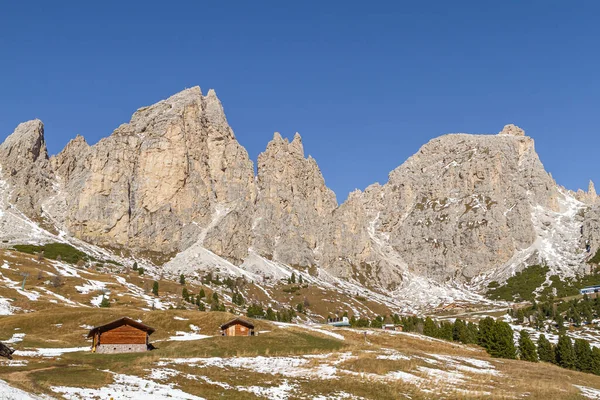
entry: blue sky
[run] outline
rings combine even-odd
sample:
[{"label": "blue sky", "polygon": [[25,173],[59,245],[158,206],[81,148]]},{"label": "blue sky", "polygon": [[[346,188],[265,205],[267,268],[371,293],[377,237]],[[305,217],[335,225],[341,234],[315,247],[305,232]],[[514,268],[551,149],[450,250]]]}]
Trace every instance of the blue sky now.
[{"label": "blue sky", "polygon": [[544,165],[559,183],[573,189],[586,186],[590,178],[600,183],[598,163],[600,115],[600,23],[600,2],[594,1],[533,1],[315,2],[247,1],[199,2],[111,2],[5,2],[0,13],[0,141],[10,134],[19,122],[38,117],[44,121],[49,150],[56,154],[77,133],[93,144],[126,121],[135,110],[191,86],[215,89],[240,143],[247,148],[254,162],[276,130],[291,138],[296,130],[302,134],[306,152],[316,158],[328,184],[342,202],[354,188],[362,189],[374,182],[387,182],[387,174],[434,137],[451,132],[496,133],[507,123],[517,123],[533,138]]}]

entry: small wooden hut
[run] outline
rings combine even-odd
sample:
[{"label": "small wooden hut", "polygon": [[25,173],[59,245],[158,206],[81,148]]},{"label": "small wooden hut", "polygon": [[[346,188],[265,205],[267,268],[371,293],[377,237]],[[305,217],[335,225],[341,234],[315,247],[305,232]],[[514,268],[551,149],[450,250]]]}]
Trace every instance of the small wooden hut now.
[{"label": "small wooden hut", "polygon": [[254,328],[253,324],[243,319],[239,318],[235,318],[230,321],[220,326],[222,336],[255,336]]},{"label": "small wooden hut", "polygon": [[149,336],[156,330],[144,324],[127,317],[124,317],[104,325],[91,329],[87,337],[93,339],[92,352],[99,353],[118,353],[143,352],[151,349],[152,347],[149,343]]}]

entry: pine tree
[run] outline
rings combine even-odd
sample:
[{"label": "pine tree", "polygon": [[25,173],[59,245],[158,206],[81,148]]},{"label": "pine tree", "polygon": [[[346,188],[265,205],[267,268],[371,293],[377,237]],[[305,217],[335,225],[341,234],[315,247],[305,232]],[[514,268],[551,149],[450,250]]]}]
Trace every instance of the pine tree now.
[{"label": "pine tree", "polygon": [[298,280],[299,284],[303,284],[303,279],[302,274],[299,274],[299,278]]},{"label": "pine tree", "polygon": [[469,322],[467,325],[466,336],[460,341],[466,344],[476,344],[478,339],[479,330],[478,325],[472,322]]},{"label": "pine tree", "polygon": [[296,283],[296,276],[294,272],[293,272],[290,279],[291,283],[294,284]]},{"label": "pine tree", "polygon": [[524,312],[522,308],[520,308],[517,310],[516,317],[517,321],[519,324],[523,324],[525,317]]},{"label": "pine tree", "polygon": [[423,334],[427,336],[434,337],[438,337],[438,327],[434,321],[429,317],[427,317],[424,323]]},{"label": "pine tree", "polygon": [[182,297],[184,300],[189,302],[189,294],[188,289],[184,287],[182,290]]},{"label": "pine tree", "polygon": [[465,336],[465,332],[467,329],[466,323],[462,320],[458,318],[454,322],[453,326],[453,330],[452,339],[455,341],[459,341],[464,343],[463,340]]},{"label": "pine tree", "polygon": [[217,292],[213,292],[212,299],[212,303],[218,304],[219,302],[219,298]]},{"label": "pine tree", "polygon": [[137,261],[135,261],[132,268],[133,268],[134,271],[137,271],[138,269],[138,265]]},{"label": "pine tree", "polygon": [[298,313],[302,313],[304,312],[303,303],[298,303],[296,307],[296,308],[298,312]]},{"label": "pine tree", "polygon": [[199,311],[206,311],[206,307],[205,307],[204,303],[199,303],[198,308]]},{"label": "pine tree", "polygon": [[266,312],[266,319],[271,321],[275,321],[277,318],[276,314],[272,308],[270,307],[269,307]]},{"label": "pine tree", "polygon": [[109,308],[110,307],[110,303],[109,299],[104,296],[103,296],[101,301],[99,307],[105,308]]},{"label": "pine tree", "polygon": [[144,268],[140,267],[139,269],[138,267],[138,274],[141,275],[139,276],[144,275]]},{"label": "pine tree", "polygon": [[201,288],[199,292],[199,298],[204,298],[206,297],[205,292],[203,288]]},{"label": "pine tree", "polygon": [[156,296],[160,295],[159,294],[159,283],[156,281],[154,281],[153,284],[152,293]]},{"label": "pine tree", "polygon": [[181,274],[179,279],[179,283],[182,285],[185,285],[186,281],[185,283],[185,278],[184,274]]},{"label": "pine tree", "polygon": [[443,321],[440,325],[440,327],[438,333],[438,337],[445,340],[452,341],[453,339],[453,324],[449,322],[445,321]]},{"label": "pine tree", "polygon": [[538,362],[538,357],[536,351],[536,347],[529,335],[525,330],[521,330],[519,340],[519,349],[520,359],[526,361],[534,362]]},{"label": "pine tree", "polygon": [[575,339],[574,344],[575,364],[575,368],[580,371],[585,372],[591,372],[593,367],[593,359],[592,351],[590,345],[586,340],[582,339]]},{"label": "pine tree", "polygon": [[595,346],[592,350],[592,351],[591,372],[596,375],[600,375],[600,348],[596,347]]},{"label": "pine tree", "polygon": [[568,336],[564,335],[560,335],[555,351],[557,364],[563,368],[572,369],[575,367],[575,356],[573,346],[571,340]]},{"label": "pine tree", "polygon": [[541,334],[538,339],[537,344],[537,348],[539,359],[540,361],[552,363],[556,363],[555,354],[555,350],[553,346],[547,339],[544,334]]},{"label": "pine tree", "polygon": [[493,332],[495,325],[494,319],[490,317],[487,317],[480,321],[479,325],[478,336],[477,340],[479,345],[481,346],[489,352],[490,351]]},{"label": "pine tree", "polygon": [[490,345],[489,354],[493,357],[512,359],[516,359],[516,350],[513,338],[513,331],[509,324],[503,321],[495,321],[492,330],[492,336]]}]

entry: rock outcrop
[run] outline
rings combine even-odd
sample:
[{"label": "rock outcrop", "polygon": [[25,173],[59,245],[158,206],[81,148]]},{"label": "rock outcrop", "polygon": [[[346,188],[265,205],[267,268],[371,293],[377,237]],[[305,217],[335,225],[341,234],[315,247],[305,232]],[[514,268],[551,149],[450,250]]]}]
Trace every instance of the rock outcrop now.
[{"label": "rock outcrop", "polygon": [[[502,135],[498,136],[455,134],[436,138],[424,146],[416,154],[390,174],[388,183],[351,197],[335,214],[347,207],[353,209],[346,216],[335,220],[332,237],[338,232],[357,232],[359,240],[350,240],[345,246],[356,244],[354,248],[337,248],[325,263],[339,267],[346,263],[346,271],[356,270],[358,266],[367,264],[377,268],[384,262],[393,265],[407,265],[410,272],[439,281],[450,279],[468,279],[508,262],[517,251],[529,248],[536,239],[536,233],[532,221],[532,208],[537,206],[553,210],[558,210],[557,199],[560,195],[552,178],[545,171],[535,151],[533,139],[519,135]],[[386,251],[373,263],[373,247],[387,247]]]},{"label": "rock outcrop", "polygon": [[297,132],[291,142],[283,138],[276,132],[273,139],[268,145],[266,151],[258,156],[258,199],[256,205],[253,227],[254,242],[253,247],[259,254],[287,264],[308,267],[315,264],[315,251],[337,204],[334,193],[326,185],[316,161],[311,157],[305,158],[301,137]]},{"label": "rock outcrop", "polygon": [[41,215],[41,204],[51,191],[52,185],[52,176],[44,136],[44,128],[41,120],[33,120],[19,124],[15,130],[0,146],[0,156],[3,179],[9,183],[12,189],[9,201],[28,217],[38,220]]},{"label": "rock outcrop", "polygon": [[[218,205],[234,214],[238,208],[254,201],[255,195],[253,165],[243,147],[239,145],[227,123],[221,104],[213,90],[203,97],[199,87],[195,87],[184,91],[154,105],[137,110],[128,124],[122,125],[111,135],[90,148],[82,138],[75,138],[51,163],[65,188],[68,210],[64,228],[80,239],[96,244],[138,253],[172,254],[195,242],[201,233],[211,236],[211,245],[222,251],[218,243],[230,241],[223,232],[212,234],[202,231],[210,227]],[[240,229],[249,224],[249,218],[244,217],[234,223]],[[231,258],[241,257],[245,253],[229,249]],[[247,234],[246,244],[238,238],[239,247],[247,249],[250,242]]]}]

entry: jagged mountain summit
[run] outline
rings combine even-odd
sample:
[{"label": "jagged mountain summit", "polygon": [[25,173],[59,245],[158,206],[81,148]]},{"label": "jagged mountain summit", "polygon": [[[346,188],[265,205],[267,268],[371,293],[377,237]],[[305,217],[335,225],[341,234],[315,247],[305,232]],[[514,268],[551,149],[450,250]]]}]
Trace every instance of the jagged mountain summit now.
[{"label": "jagged mountain summit", "polygon": [[[48,157],[41,120],[21,123],[0,147],[0,236],[5,245],[54,240],[74,240],[127,255],[150,259],[173,272],[221,267],[242,275],[246,271],[266,279],[281,278],[287,267],[308,271],[316,277],[332,277],[394,297],[429,302],[432,297],[452,296],[466,284],[479,285],[493,279],[502,280],[528,265],[545,262],[556,273],[571,275],[583,269],[586,256],[600,247],[600,212],[593,184],[585,195],[572,193],[558,186],[544,168],[529,137],[518,126],[508,125],[497,135],[448,134],[432,140],[390,174],[387,183],[351,193],[347,201],[338,206],[333,192],[327,187],[315,159],[305,156],[301,137],[297,133],[291,142],[277,133],[258,159],[256,177],[252,161],[229,127],[221,103],[212,89],[205,96],[196,86],[134,113],[130,121],[92,147],[79,135],[56,156]],[[445,287],[435,295],[423,294],[424,288]]]}]

